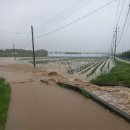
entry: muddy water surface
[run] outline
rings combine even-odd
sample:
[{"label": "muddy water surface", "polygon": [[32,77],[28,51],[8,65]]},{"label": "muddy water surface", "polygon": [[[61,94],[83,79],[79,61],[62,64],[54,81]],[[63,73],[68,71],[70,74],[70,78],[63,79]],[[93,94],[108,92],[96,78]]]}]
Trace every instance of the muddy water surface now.
[{"label": "muddy water surface", "polygon": [[16,85],[14,85],[12,93],[12,99],[9,112],[9,116],[6,128],[6,130],[129,130],[130,126],[127,122],[111,113],[97,104],[91,100],[83,97],[79,94],[75,92],[54,86],[49,86],[49,87],[42,84],[37,85],[37,83],[29,83],[28,85],[24,84],[20,87]]},{"label": "muddy water surface", "polygon": [[0,65],[2,62],[2,66],[0,66],[0,76],[5,77],[10,84],[12,89],[11,100],[9,109],[8,113],[8,117],[6,126],[6,130],[130,130],[130,124],[123,119],[118,117],[90,99],[85,98],[79,94],[75,92],[61,88],[57,86],[51,86],[41,83],[39,78],[34,74],[32,68],[25,66],[20,66],[19,64],[15,65],[8,65],[6,60],[0,59]]}]

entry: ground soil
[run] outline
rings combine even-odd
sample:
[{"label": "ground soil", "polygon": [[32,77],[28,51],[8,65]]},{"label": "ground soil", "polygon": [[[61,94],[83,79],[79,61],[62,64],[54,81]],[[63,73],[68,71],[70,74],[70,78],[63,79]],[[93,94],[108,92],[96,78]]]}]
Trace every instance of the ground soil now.
[{"label": "ground soil", "polygon": [[[37,69],[34,70],[30,65],[20,64],[16,60],[16,62],[11,59],[1,58],[0,61],[0,76],[6,78],[11,85],[12,92],[10,105],[8,113],[8,118],[6,126],[6,130],[87,130],[85,129],[92,130],[130,130],[130,124],[123,119],[110,112],[106,109],[94,102],[90,99],[85,98],[79,94],[75,92],[61,88],[53,84],[46,83],[40,82],[41,78],[47,79],[48,72],[44,71],[41,76],[41,70]],[[49,82],[49,76],[48,79]]]}]

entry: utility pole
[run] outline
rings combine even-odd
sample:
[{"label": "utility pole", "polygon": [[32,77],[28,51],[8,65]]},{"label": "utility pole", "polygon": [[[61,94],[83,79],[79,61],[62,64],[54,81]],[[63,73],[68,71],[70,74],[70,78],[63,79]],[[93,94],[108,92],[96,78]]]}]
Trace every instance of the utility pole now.
[{"label": "utility pole", "polygon": [[115,33],[113,33],[113,37],[112,38],[110,51],[111,55],[110,53],[111,57],[112,59],[114,56],[114,48],[115,44],[114,46],[115,42],[114,44],[115,37]]},{"label": "utility pole", "polygon": [[115,33],[114,46],[114,59],[115,61],[116,54],[117,42],[117,37],[118,27],[116,25],[116,28],[114,32],[115,32]]},{"label": "utility pole", "polygon": [[33,61],[34,69],[36,66],[35,59],[35,55],[34,42],[34,35],[33,30],[33,26],[31,24],[31,30],[32,40],[32,44],[33,56]]},{"label": "utility pole", "polygon": [[14,58],[16,61],[16,54],[15,49],[15,45],[13,43],[13,48],[14,54]]}]

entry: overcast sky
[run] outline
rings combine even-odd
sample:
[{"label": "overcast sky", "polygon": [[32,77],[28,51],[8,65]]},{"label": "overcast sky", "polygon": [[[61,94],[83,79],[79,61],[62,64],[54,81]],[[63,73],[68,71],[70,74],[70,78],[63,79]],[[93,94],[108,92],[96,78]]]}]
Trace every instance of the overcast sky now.
[{"label": "overcast sky", "polygon": [[[81,17],[89,13],[114,0],[0,0],[0,48],[3,49],[8,48],[12,48],[13,42],[17,48],[27,49],[31,49],[31,36],[30,27],[32,24],[34,28],[35,46],[36,49],[46,49],[50,51],[76,51],[105,52],[109,50],[113,34],[113,29],[115,21],[117,6],[119,0],[117,0],[110,5],[104,8],[81,20],[75,23],[60,30],[45,36],[45,34],[49,33]],[[117,49],[118,52],[130,49],[130,29],[128,29]],[[126,1],[123,9],[122,16],[119,23],[120,29],[119,27],[118,38],[120,35],[122,30],[123,22],[125,18],[126,12],[128,8],[128,0],[120,0],[119,12],[121,9],[122,1]],[[126,24],[130,23],[130,19]],[[42,36],[39,38],[37,37]]]}]

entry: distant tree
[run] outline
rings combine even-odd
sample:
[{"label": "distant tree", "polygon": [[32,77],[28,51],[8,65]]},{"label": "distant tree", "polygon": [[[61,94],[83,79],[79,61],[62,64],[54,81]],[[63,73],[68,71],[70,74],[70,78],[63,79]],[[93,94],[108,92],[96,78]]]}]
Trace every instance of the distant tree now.
[{"label": "distant tree", "polygon": [[65,54],[83,54],[80,52],[65,52]]},{"label": "distant tree", "polygon": [[44,57],[42,56],[47,57],[48,55],[48,51],[47,51],[43,49],[41,50],[37,50],[36,52],[36,56],[39,56]]},{"label": "distant tree", "polygon": [[126,58],[130,58],[130,50],[128,51],[126,51],[118,55],[119,57]]},{"label": "distant tree", "polygon": [[[32,57],[32,50],[26,50],[20,49],[16,49],[15,52],[16,52],[16,56],[19,57]],[[6,49],[4,50],[0,49],[0,57],[10,57],[14,56],[14,50],[12,49]],[[43,49],[41,50],[36,50],[35,52],[37,57],[47,57],[48,55],[48,51]]]}]

